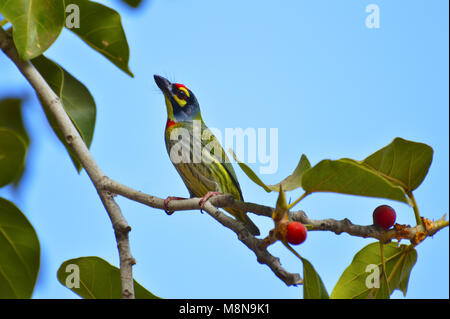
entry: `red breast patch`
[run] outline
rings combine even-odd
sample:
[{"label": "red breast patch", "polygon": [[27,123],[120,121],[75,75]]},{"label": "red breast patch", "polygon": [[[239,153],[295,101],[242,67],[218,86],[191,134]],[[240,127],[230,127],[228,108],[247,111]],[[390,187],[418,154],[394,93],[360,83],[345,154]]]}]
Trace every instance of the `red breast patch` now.
[{"label": "red breast patch", "polygon": [[170,127],[176,124],[177,123],[171,120],[172,119],[167,119],[166,128],[166,130]]}]

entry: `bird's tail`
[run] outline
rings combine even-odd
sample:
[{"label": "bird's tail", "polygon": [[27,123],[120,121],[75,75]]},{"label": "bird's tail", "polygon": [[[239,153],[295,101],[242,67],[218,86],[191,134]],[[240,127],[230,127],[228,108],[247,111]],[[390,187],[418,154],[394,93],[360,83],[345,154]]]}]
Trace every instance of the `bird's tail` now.
[{"label": "bird's tail", "polygon": [[231,208],[224,208],[226,211],[236,217],[239,221],[243,222],[247,229],[252,235],[257,236],[255,235],[260,235],[260,232],[258,228],[248,216],[244,213],[238,210]]}]

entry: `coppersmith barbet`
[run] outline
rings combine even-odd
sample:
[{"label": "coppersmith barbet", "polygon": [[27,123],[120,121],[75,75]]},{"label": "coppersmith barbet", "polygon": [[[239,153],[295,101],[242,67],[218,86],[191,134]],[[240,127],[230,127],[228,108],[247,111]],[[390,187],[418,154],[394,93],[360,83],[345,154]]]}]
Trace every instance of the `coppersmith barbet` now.
[{"label": "coppersmith barbet", "polygon": [[[203,197],[204,201],[209,197],[218,193],[231,194],[238,200],[243,200],[242,192],[234,170],[225,152],[217,139],[203,122],[199,104],[193,92],[181,84],[173,83],[161,76],[154,75],[155,82],[164,94],[168,117],[165,130],[165,142],[167,151],[172,162],[189,191],[191,197]],[[244,212],[229,207],[224,209],[244,224],[251,234],[260,235],[257,227]],[[180,142],[185,150],[189,151],[185,157],[181,160],[175,155],[180,149]],[[201,156],[195,157],[195,144],[201,148]],[[170,138],[173,132],[178,129],[177,133],[182,139]],[[178,134],[179,131],[190,133],[186,140],[186,134]],[[178,147],[176,152],[172,153],[174,147]],[[195,134],[196,128],[199,134]]]}]

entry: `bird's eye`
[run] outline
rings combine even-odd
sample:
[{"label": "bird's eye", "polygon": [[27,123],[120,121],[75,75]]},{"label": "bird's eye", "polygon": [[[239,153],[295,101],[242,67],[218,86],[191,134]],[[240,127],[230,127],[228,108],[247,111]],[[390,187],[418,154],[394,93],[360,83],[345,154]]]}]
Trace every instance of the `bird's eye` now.
[{"label": "bird's eye", "polygon": [[178,90],[176,94],[179,99],[184,100],[188,97],[187,96],[186,93],[182,90]]}]

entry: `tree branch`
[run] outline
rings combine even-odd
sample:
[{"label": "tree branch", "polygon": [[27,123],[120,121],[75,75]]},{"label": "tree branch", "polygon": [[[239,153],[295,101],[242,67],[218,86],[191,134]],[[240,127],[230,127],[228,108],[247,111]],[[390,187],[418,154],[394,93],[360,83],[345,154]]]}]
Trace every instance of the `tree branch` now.
[{"label": "tree branch", "polygon": [[[265,264],[283,281],[288,285],[294,285],[302,283],[299,275],[290,273],[281,267],[279,260],[271,255],[267,250],[267,246],[274,242],[272,238],[260,239],[253,237],[241,223],[221,212],[218,208],[229,207],[271,218],[274,208],[253,203],[238,201],[230,193],[212,197],[206,202],[204,209],[210,216],[237,234],[239,240],[243,242],[248,248],[254,252],[259,263]],[[415,244],[419,243],[428,236],[432,236],[441,229],[450,225],[445,220],[445,216],[436,222],[424,219],[426,229],[422,226],[413,227],[396,224],[393,229],[386,230],[373,225],[364,226],[360,225],[355,225],[348,219],[339,220],[331,219],[315,220],[309,218],[303,211],[289,212],[290,219],[306,224],[309,231],[331,231],[337,234],[346,233],[350,235],[365,238],[374,238],[385,243],[395,239],[399,240],[406,239]],[[104,189],[150,207],[162,210],[166,209],[173,211],[196,210],[200,209],[200,198],[194,198],[170,201],[165,208],[163,199],[143,193],[105,177],[102,182]]]},{"label": "tree branch", "polygon": [[[279,259],[271,255],[267,250],[268,243],[263,239],[256,238],[250,234],[243,224],[220,211],[217,207],[227,207],[232,206],[236,207],[247,206],[252,207],[252,211],[266,212],[271,211],[272,208],[254,204],[236,201],[233,196],[228,194],[211,197],[206,203],[203,210],[224,226],[235,232],[239,240],[245,244],[248,248],[254,252],[259,263],[267,265],[274,273],[278,277],[289,286],[294,285],[301,284],[302,280],[298,274],[287,272],[281,265]],[[143,193],[126,186],[106,177],[102,181],[104,189],[112,193],[117,194],[150,207],[164,210],[164,200],[160,198]],[[200,202],[201,198],[192,198],[184,200],[174,200],[169,202],[166,208],[171,211],[197,210],[200,209]]]},{"label": "tree branch", "polygon": [[418,244],[428,236],[432,236],[441,229],[448,226],[449,222],[445,220],[446,216],[445,215],[440,219],[436,221],[432,221],[422,217],[425,224],[425,226],[419,225],[412,227],[408,225],[395,224],[393,228],[388,230],[373,225],[363,226],[354,224],[347,218],[340,220],[330,219],[316,220],[308,218],[303,211],[291,213],[291,219],[302,222],[303,224],[310,225],[309,231],[331,231],[337,234],[346,233],[350,235],[365,238],[373,238],[382,241],[383,243],[387,243],[394,239],[400,240],[403,239],[409,240],[414,244]]},{"label": "tree branch", "polygon": [[51,115],[64,135],[66,141],[76,155],[92,181],[108,214],[113,226],[118,247],[120,262],[120,274],[122,286],[122,298],[134,298],[134,292],[132,270],[132,266],[135,262],[130,250],[129,239],[128,234],[131,228],[124,218],[119,207],[114,200],[112,195],[104,190],[101,185],[104,174],[95,161],[83,140],[65,110],[59,98],[53,91],[42,76],[30,62],[20,59],[11,36],[0,27],[0,48],[12,61],[17,67],[34,89],[42,101],[46,104]]},{"label": "tree branch", "polygon": [[280,260],[269,253],[267,249],[268,243],[263,239],[258,239],[251,235],[245,226],[240,222],[224,214],[211,203],[207,201],[204,206],[204,210],[212,217],[218,221],[224,226],[234,231],[237,235],[239,240],[244,243],[247,247],[255,253],[258,262],[266,265],[272,270],[274,274],[289,286],[292,285],[302,284],[303,282],[298,274],[287,272],[281,265]]},{"label": "tree branch", "polygon": [[[419,239],[424,235],[431,236],[441,229],[448,226],[448,221],[445,221],[445,216],[439,220],[434,222],[424,218],[426,226],[419,226],[412,227],[404,225],[396,224],[393,229],[387,230],[381,228],[374,225],[356,225],[346,218],[342,220],[329,219],[315,220],[308,217],[304,211],[296,211],[288,213],[291,219],[302,223],[309,226],[307,231],[331,231],[337,234],[346,233],[353,236],[365,238],[372,238],[383,241],[385,243],[393,239],[407,239],[417,244]],[[125,197],[129,199],[157,209],[164,209],[164,200],[133,189],[108,178],[103,179],[103,187],[111,192]],[[230,194],[221,195],[212,197],[207,201],[217,208],[230,207],[243,211],[250,212],[262,216],[271,217],[275,208],[248,202],[244,202],[237,200]],[[190,198],[192,199],[170,201],[166,207],[171,211],[195,210],[199,208],[201,198]]]}]

